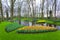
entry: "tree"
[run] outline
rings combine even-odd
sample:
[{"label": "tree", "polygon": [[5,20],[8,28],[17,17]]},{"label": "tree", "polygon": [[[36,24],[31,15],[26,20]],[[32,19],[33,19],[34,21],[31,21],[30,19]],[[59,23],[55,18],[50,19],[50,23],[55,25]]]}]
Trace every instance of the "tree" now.
[{"label": "tree", "polygon": [[[33,12],[32,16],[33,20],[35,17],[35,13],[34,8],[34,2],[36,2],[36,0],[31,0],[32,8],[32,14]],[[32,25],[34,25],[34,20],[32,21]]]},{"label": "tree", "polygon": [[[54,8],[54,16],[56,20],[56,5],[57,7],[56,2],[58,0],[54,0],[53,6]],[[53,26],[56,27],[56,25]]]},{"label": "tree", "polygon": [[6,16],[7,22],[9,17],[8,14],[8,9],[6,9]]},{"label": "tree", "polygon": [[4,19],[3,13],[2,4],[2,0],[0,0],[0,7],[2,19],[1,21],[5,20]]},{"label": "tree", "polygon": [[35,15],[34,6],[34,2],[36,2],[36,0],[31,0],[32,8],[32,14],[33,12],[32,16],[34,19]]},{"label": "tree", "polygon": [[49,16],[50,14],[49,18],[52,19],[53,17],[53,0],[51,0],[52,4],[49,11]]},{"label": "tree", "polygon": [[[9,18],[9,13],[8,12],[10,8],[8,4],[8,1],[6,0],[7,7],[5,6],[6,9],[6,20],[8,21]],[[7,8],[8,7],[8,8]]]},{"label": "tree", "polygon": [[44,16],[44,12],[43,14],[44,6],[44,1],[46,0],[42,0],[42,5],[41,9],[42,13],[41,17],[43,20]]},{"label": "tree", "polygon": [[52,7],[53,11],[55,20],[56,18],[56,5],[57,7],[56,1],[58,0],[53,0],[53,5]]},{"label": "tree", "polygon": [[21,24],[21,18],[20,20],[21,16],[21,10],[23,2],[24,1],[19,0],[21,1],[17,0],[19,1],[18,4],[18,16],[19,24]]},{"label": "tree", "polygon": [[11,22],[13,19],[13,14],[14,4],[16,0],[11,0]]},{"label": "tree", "polygon": [[28,8],[28,15],[29,17],[30,9],[30,0],[27,0]]},{"label": "tree", "polygon": [[[28,11],[27,18],[30,17],[30,10],[31,12],[30,8],[31,10],[30,5],[30,1],[32,0],[27,0],[28,7]],[[29,21],[28,24],[29,26]]]},{"label": "tree", "polygon": [[52,19],[53,15],[52,10],[50,10],[49,13],[50,17],[48,18]]},{"label": "tree", "polygon": [[47,19],[48,17],[48,6],[49,8],[48,0],[46,0],[47,2]]}]

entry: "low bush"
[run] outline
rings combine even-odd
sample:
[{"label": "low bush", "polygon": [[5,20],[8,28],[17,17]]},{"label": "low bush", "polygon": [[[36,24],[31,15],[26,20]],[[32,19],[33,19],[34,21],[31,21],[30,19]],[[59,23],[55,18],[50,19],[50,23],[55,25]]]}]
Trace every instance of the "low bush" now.
[{"label": "low bush", "polygon": [[17,31],[19,33],[39,33],[50,32],[56,31],[57,29],[52,27],[48,27],[38,26],[31,26],[33,27],[30,26],[28,27],[19,28]]},{"label": "low bush", "polygon": [[5,29],[7,31],[5,32],[10,32],[16,30],[18,28],[23,27],[23,25],[19,25],[18,23],[14,23],[7,25]]},{"label": "low bush", "polygon": [[37,23],[45,23],[47,21],[45,20],[38,20]]}]

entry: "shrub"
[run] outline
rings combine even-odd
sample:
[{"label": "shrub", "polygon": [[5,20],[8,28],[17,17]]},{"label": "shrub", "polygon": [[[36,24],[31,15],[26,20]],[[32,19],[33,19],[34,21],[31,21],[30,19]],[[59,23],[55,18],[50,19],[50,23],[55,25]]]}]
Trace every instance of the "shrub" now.
[{"label": "shrub", "polygon": [[57,29],[52,27],[48,27],[38,26],[33,26],[31,27],[26,27],[20,28],[16,31],[19,33],[38,33],[41,32],[39,33],[48,32],[52,32],[57,30]]},{"label": "shrub", "polygon": [[38,20],[37,23],[45,23],[47,21],[45,20]]},{"label": "shrub", "polygon": [[50,24],[54,24],[54,21],[52,20],[47,20],[46,23]]},{"label": "shrub", "polygon": [[18,23],[14,23],[7,25],[5,29],[7,31],[5,32],[10,32],[16,30],[18,28],[23,27],[23,25],[19,25]]}]

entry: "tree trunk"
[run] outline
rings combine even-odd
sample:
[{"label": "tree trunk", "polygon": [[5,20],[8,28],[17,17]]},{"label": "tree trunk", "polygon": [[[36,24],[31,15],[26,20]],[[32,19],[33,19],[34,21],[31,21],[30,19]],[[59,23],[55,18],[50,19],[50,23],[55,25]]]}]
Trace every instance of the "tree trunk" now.
[{"label": "tree trunk", "polygon": [[18,16],[19,24],[21,24],[21,8],[18,7]]},{"label": "tree trunk", "polygon": [[47,19],[48,17],[48,6],[49,8],[48,0],[47,1]]},{"label": "tree trunk", "polygon": [[[44,11],[43,13],[44,7],[44,1],[46,0],[42,0],[42,4],[41,9],[42,13],[41,14],[41,18],[44,19]],[[44,24],[45,23],[41,23],[42,27]]]},{"label": "tree trunk", "polygon": [[8,9],[6,12],[6,20],[8,21],[9,16],[8,15]]},{"label": "tree trunk", "polygon": [[1,8],[0,6],[1,14],[2,20],[1,21],[5,20],[4,19],[3,13],[2,4],[1,0],[0,0],[0,4]]},{"label": "tree trunk", "polygon": [[11,0],[11,21],[13,21],[13,16],[14,4],[16,0]]},{"label": "tree trunk", "polygon": [[44,6],[44,0],[42,0],[42,8],[41,9],[42,13],[41,17],[43,20],[44,16],[44,12],[43,14]]},{"label": "tree trunk", "polygon": [[[54,11],[55,21],[56,19],[56,1],[58,0],[54,0]],[[53,26],[56,27],[56,25]]]},{"label": "tree trunk", "polygon": [[11,0],[11,21],[13,21],[13,6],[14,8],[13,4],[14,6],[13,0]]},{"label": "tree trunk", "polygon": [[54,0],[54,9],[55,7],[54,14],[56,20],[56,1],[58,0]]},{"label": "tree trunk", "polygon": [[52,10],[49,11],[50,17],[51,20],[53,16]]},{"label": "tree trunk", "polygon": [[[29,13],[30,9],[30,1],[32,0],[27,0],[28,6],[28,14],[27,18],[31,17],[30,16],[29,14],[30,12]],[[29,27],[29,23],[28,21],[28,25]]]},{"label": "tree trunk", "polygon": [[[33,2],[37,0],[32,0],[32,14],[33,12],[32,17],[34,20],[35,17],[34,7],[34,3]],[[35,24],[34,21],[33,19],[32,23],[33,26]]]}]

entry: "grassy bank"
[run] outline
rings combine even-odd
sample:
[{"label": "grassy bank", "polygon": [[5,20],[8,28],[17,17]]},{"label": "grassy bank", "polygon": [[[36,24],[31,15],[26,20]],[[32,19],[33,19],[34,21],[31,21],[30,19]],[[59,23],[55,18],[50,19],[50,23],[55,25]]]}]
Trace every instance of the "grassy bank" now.
[{"label": "grassy bank", "polygon": [[3,24],[0,24],[0,40],[60,40],[60,31],[53,32],[43,33],[31,34],[20,34],[16,33],[16,31],[11,32],[9,33],[5,32],[5,28],[6,24],[9,24],[11,22],[7,22]]}]

